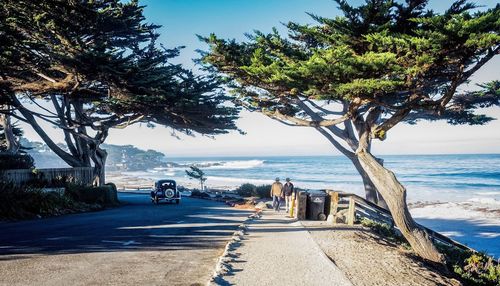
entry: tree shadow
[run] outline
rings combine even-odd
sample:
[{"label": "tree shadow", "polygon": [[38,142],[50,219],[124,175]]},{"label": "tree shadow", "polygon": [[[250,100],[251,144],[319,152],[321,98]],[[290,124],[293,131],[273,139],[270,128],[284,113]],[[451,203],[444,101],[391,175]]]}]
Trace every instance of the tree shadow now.
[{"label": "tree shadow", "polygon": [[68,215],[59,217],[10,223],[0,224],[0,261],[24,259],[41,254],[50,255],[101,252],[140,251],[178,251],[196,249],[218,248],[223,247],[237,227],[252,212],[247,210],[238,210],[227,207],[220,203],[202,200],[188,199],[179,205],[152,205],[140,196],[141,200],[128,201],[123,207],[98,212]]},{"label": "tree shadow", "polygon": [[417,218],[416,221],[421,224],[433,230],[449,237],[452,239],[479,251],[483,251],[496,258],[500,258],[500,225],[488,224],[478,220],[450,219],[433,219]]}]

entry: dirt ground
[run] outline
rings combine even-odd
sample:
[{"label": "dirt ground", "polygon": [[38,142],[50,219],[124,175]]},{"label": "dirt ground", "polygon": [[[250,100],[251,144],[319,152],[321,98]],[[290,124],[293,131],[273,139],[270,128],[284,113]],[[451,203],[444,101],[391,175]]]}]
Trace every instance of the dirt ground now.
[{"label": "dirt ground", "polygon": [[386,240],[367,229],[360,226],[349,227],[345,225],[332,226],[324,222],[304,221],[302,225],[306,226],[315,241],[328,256],[344,273],[354,285],[398,285],[461,285],[459,281],[444,276],[415,259],[408,251]]}]

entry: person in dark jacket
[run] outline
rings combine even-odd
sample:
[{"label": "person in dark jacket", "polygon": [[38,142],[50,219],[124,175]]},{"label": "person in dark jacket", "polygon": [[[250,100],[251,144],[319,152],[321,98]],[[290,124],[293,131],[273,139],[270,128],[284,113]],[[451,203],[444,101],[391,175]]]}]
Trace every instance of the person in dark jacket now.
[{"label": "person in dark jacket", "polygon": [[292,199],[294,199],[295,193],[294,186],[291,182],[290,178],[286,178],[286,182],[283,186],[283,193],[285,197],[286,208],[286,212],[288,213],[290,209],[291,203],[292,205]]}]

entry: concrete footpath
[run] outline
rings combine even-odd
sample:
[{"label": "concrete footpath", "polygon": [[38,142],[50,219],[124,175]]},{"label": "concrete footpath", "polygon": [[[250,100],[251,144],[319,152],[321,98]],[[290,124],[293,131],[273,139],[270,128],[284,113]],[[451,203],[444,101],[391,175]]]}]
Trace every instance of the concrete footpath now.
[{"label": "concrete footpath", "polygon": [[216,284],[221,285],[271,285],[275,286],[282,285],[353,285],[330,259],[325,255],[302,225],[298,222],[286,217],[284,212],[277,213],[266,209],[260,219],[250,221],[247,225],[247,230],[239,246],[233,252],[230,272],[223,276]]}]

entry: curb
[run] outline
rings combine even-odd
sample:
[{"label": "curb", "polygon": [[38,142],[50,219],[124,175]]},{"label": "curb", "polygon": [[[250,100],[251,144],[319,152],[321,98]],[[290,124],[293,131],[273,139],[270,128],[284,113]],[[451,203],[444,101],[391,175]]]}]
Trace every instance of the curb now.
[{"label": "curb", "polygon": [[223,253],[217,260],[213,275],[206,285],[208,286],[219,285],[226,285],[225,281],[223,277],[230,273],[232,270],[231,262],[233,262],[237,257],[235,250],[241,245],[241,241],[246,234],[248,229],[247,223],[262,216],[262,211],[258,211],[253,214],[249,216],[243,223],[238,226],[238,230],[235,231],[232,236],[230,241],[226,245]]}]

